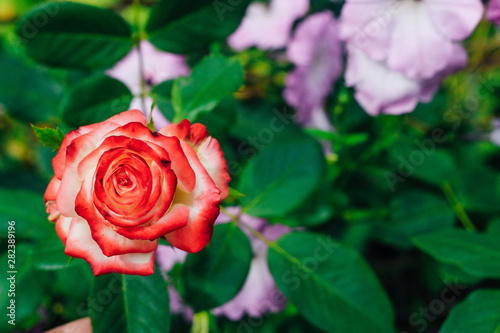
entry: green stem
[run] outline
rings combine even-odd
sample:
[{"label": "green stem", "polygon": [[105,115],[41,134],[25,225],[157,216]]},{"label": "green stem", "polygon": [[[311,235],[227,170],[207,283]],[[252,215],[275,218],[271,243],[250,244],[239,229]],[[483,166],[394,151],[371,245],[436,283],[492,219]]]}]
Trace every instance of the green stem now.
[{"label": "green stem", "polygon": [[265,243],[270,248],[281,254],[296,265],[300,267],[304,266],[303,265],[299,260],[291,255],[282,248],[274,241],[272,241],[263,236],[261,233],[249,225],[244,222],[238,219],[237,223],[247,229],[254,235],[259,239]]},{"label": "green stem", "polygon": [[209,333],[209,317],[208,312],[204,311],[203,312],[195,313],[193,317],[193,324],[191,328],[191,333]]},{"label": "green stem", "polygon": [[226,208],[222,207],[220,207],[220,209],[224,214],[228,216],[235,222],[237,222],[239,218],[239,215],[235,215],[229,212]]},{"label": "green stem", "polygon": [[446,196],[453,210],[458,218],[465,228],[466,230],[471,231],[475,231],[476,229],[473,223],[470,219],[467,213],[464,208],[463,204],[459,201],[451,186],[448,182],[442,184],[442,189]]},{"label": "green stem", "polygon": [[232,218],[232,223],[236,223],[250,231],[254,235],[259,239],[265,243],[270,248],[271,248],[285,257],[291,262],[299,267],[303,267],[303,264],[296,258],[291,255],[282,248],[274,241],[269,240],[258,231],[254,228],[239,219],[240,214],[236,215],[230,213],[223,207],[221,207],[221,211]]}]

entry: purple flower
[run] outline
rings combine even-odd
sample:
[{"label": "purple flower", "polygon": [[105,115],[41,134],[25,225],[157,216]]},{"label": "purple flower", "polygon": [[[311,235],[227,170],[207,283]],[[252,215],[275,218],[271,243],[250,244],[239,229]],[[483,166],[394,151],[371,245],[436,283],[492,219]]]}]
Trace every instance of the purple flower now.
[{"label": "purple flower", "polygon": [[261,2],[253,2],[248,8],[245,16],[241,24],[238,28],[228,39],[228,44],[235,50],[240,51],[248,48],[254,46],[262,50],[278,49],[285,47],[289,39],[292,27],[295,20],[306,14],[309,8],[309,0],[271,0],[269,6]]},{"label": "purple flower", "polygon": [[334,82],[340,77],[342,70],[342,52],[337,32],[337,24],[331,12],[323,12],[310,16],[297,27],[293,39],[288,45],[287,54],[290,61],[297,66],[286,78],[284,96],[288,104],[298,109],[297,120],[300,124],[328,129],[329,125],[322,108],[326,97],[330,91]]},{"label": "purple flower", "polygon": [[[239,320],[246,314],[252,317],[258,317],[266,313],[275,313],[280,311],[286,306],[286,300],[277,287],[269,270],[267,259],[268,246],[245,228],[241,229],[249,238],[254,256],[251,265],[249,273],[245,282],[242,288],[236,296],[230,301],[211,311],[216,315],[224,315],[233,320]],[[276,240],[284,234],[292,231],[289,227],[279,224],[269,225],[265,220],[253,217],[245,214],[239,215],[240,209],[239,207],[231,207],[227,209],[229,213],[239,216],[239,220],[260,232],[263,236],[272,241]],[[227,215],[221,214],[215,223],[226,223],[231,220]]]},{"label": "purple flower", "polygon": [[429,79],[410,78],[399,72],[391,69],[382,61],[374,61],[363,52],[356,48],[348,48],[348,62],[345,76],[346,86],[355,86],[356,90],[355,98],[368,114],[375,116],[382,113],[396,115],[413,111],[419,101],[424,102],[430,102],[437,91],[445,77],[466,65],[468,59],[465,50],[461,45],[455,44],[454,49],[453,56],[446,68]]},{"label": "purple flower", "polygon": [[500,0],[490,0],[488,6],[486,15],[487,19],[493,22],[499,27],[500,27]]},{"label": "purple flower", "polygon": [[469,36],[481,19],[484,9],[480,0],[403,0],[399,1],[389,0],[347,0],[343,8],[341,16],[341,37],[351,45],[363,51],[367,56],[373,60],[385,63],[388,68],[399,72],[409,78],[430,79],[437,74],[446,70],[455,60],[456,43]]},{"label": "purple flower", "polygon": [[[140,46],[143,64],[143,73],[146,84],[146,92],[149,93],[149,89],[161,82],[179,77],[188,75],[190,71],[189,67],[185,64],[185,57],[157,50],[150,42],[142,40]],[[121,60],[112,68],[106,72],[110,76],[123,82],[129,89],[136,96],[130,105],[130,109],[139,109],[148,117],[153,100],[152,96],[144,96],[144,107],[140,98],[141,92],[140,58],[138,48],[134,48]],[[158,108],[153,109],[153,118],[156,128],[161,128],[169,124],[168,120],[165,118]]]},{"label": "purple flower", "polygon": [[[214,315],[224,315],[233,320],[240,320],[245,314],[253,317],[257,317],[270,312],[274,313],[283,310],[286,304],[286,300],[277,287],[270,273],[267,261],[268,246],[245,228],[241,230],[246,234],[250,241],[253,253],[253,257],[248,275],[242,288],[233,299],[219,307],[212,310]],[[270,225],[264,220],[244,214],[240,214],[240,207],[230,207],[226,209],[231,214],[239,216],[239,220],[257,230],[265,237],[270,240],[276,240],[284,234],[292,231],[289,227],[278,224]],[[167,246],[160,245],[157,254],[157,261],[161,270],[168,273],[176,263],[183,263],[187,256],[186,252]],[[169,286],[171,312],[182,314],[188,320],[192,319],[193,311],[188,305],[184,303],[179,294],[174,287]],[[228,223],[232,219],[222,212],[215,224]]]},{"label": "purple flower", "polygon": [[500,146],[500,119],[498,118],[496,118],[492,120],[492,125],[493,129],[491,133],[490,131],[489,137],[490,141],[494,144],[498,146]]}]

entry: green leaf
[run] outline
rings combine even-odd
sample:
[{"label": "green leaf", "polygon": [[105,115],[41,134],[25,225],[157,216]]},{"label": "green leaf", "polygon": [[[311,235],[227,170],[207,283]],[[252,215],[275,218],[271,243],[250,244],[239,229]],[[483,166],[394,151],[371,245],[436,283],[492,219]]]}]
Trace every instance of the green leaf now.
[{"label": "green leaf", "polygon": [[127,110],[133,98],[132,94],[126,86],[122,82],[104,75],[96,75],[81,81],[71,89],[62,102],[61,110],[63,120],[69,125],[75,127],[101,122],[119,113]]},{"label": "green leaf", "polygon": [[453,308],[449,314],[440,330],[441,333],[496,333],[500,332],[500,290],[491,290],[486,289],[473,291],[464,301]]},{"label": "green leaf", "polygon": [[263,217],[278,217],[283,216],[302,203],[315,189],[322,177],[324,166],[324,158],[320,145],[309,138],[303,140],[273,145],[265,149],[249,162],[244,168],[238,190],[246,195],[241,199],[244,212],[254,216]]},{"label": "green leaf", "polygon": [[[1,281],[0,286],[0,306],[2,307],[4,319],[0,323],[0,332],[9,332],[16,328],[16,330],[28,331],[31,326],[40,321],[40,315],[37,310],[42,305],[47,294],[47,275],[33,269],[33,263],[30,259],[30,254],[32,250],[29,245],[17,242],[15,250],[15,267],[14,271],[18,273],[10,273],[11,270],[7,269],[8,259],[8,252],[6,251],[0,256],[0,260],[5,265],[0,274]],[[11,311],[6,309],[9,305],[11,299],[15,300],[15,326],[8,324],[7,320],[12,320],[6,314]],[[11,280],[6,280],[13,275],[15,276],[14,289],[11,290]]]},{"label": "green leaf", "polygon": [[17,60],[5,59],[0,59],[0,104],[3,104],[8,113],[12,116],[27,122],[35,122],[47,121],[48,118],[57,116],[57,108],[61,98],[63,89],[61,85],[57,82],[44,70],[31,65],[24,64]]},{"label": "green leaf", "polygon": [[[42,239],[55,233],[54,225],[47,220],[47,214],[45,211],[43,195],[32,191],[24,190],[15,190],[7,188],[0,188],[0,221],[15,221],[16,238],[37,239]],[[3,226],[0,230],[0,236],[7,237],[7,230]]]},{"label": "green leaf", "polygon": [[245,13],[250,0],[239,0],[235,1],[219,0],[193,0],[188,2],[180,0],[161,0],[152,8],[150,17],[145,30],[149,33],[149,39],[154,45],[163,50],[169,52],[183,54],[198,50],[206,46],[213,41],[226,39],[239,25]]},{"label": "green leaf", "polygon": [[222,100],[211,112],[207,113],[203,113],[198,116],[194,121],[201,123],[206,126],[207,130],[211,136],[216,137],[221,145],[224,138],[227,138],[227,135],[234,124],[235,120],[235,113],[237,106],[237,102],[233,96],[229,95],[222,99]]},{"label": "green leaf", "polygon": [[375,233],[376,237],[387,243],[401,247],[406,249],[412,247],[411,238],[423,234],[439,230],[451,228],[455,220],[454,214],[446,201],[431,193],[427,192],[414,190],[414,191],[402,193],[394,198],[389,204],[390,217],[386,220],[376,224],[376,228]]},{"label": "green leaf", "polygon": [[211,111],[227,95],[236,92],[243,83],[243,69],[239,61],[233,58],[228,58],[218,55],[213,55],[203,59],[193,70],[189,77],[180,77],[175,80],[172,91],[172,103],[176,114],[175,121],[179,121],[186,118],[192,121],[200,114]]},{"label": "green leaf", "polygon": [[167,119],[172,120],[174,119],[174,111],[171,100],[172,98],[172,88],[175,80],[169,80],[160,83],[152,88],[151,93],[157,96],[156,97],[157,105],[159,109]]},{"label": "green leaf", "polygon": [[69,2],[56,2],[42,5],[31,11],[21,18],[16,28],[16,33],[23,43],[27,54],[37,62],[51,67],[85,69],[102,69],[110,67],[129,52],[133,45],[130,27],[120,16],[112,11],[87,5]]},{"label": "green leaf", "polygon": [[243,197],[246,195],[241,193],[240,192],[233,188],[229,187],[229,195],[231,195],[235,197]]},{"label": "green leaf", "polygon": [[167,285],[158,269],[156,269],[153,275],[147,276],[112,274],[96,277],[90,293],[89,304],[89,313],[94,333],[123,332],[127,333],[144,332],[168,332],[170,324],[169,297]]},{"label": "green leaf", "polygon": [[390,301],[381,286],[377,278],[371,269],[357,252],[339,244],[326,237],[309,233],[291,233],[280,238],[275,246],[270,246],[268,258],[270,270],[278,286],[285,295],[298,309],[303,316],[317,327],[329,332],[357,333],[362,332],[394,332],[393,326],[394,316]]},{"label": "green leaf", "polygon": [[454,174],[454,182],[450,182],[451,186],[456,190],[458,201],[462,203],[464,207],[468,212],[475,211],[475,212],[488,213],[499,212],[500,208],[500,193],[495,190],[495,184],[499,177],[498,172],[493,170],[489,167],[485,157],[481,156],[482,149],[477,142],[475,145],[465,145],[457,155],[460,167]]},{"label": "green leaf", "polygon": [[439,261],[456,265],[468,274],[481,278],[500,278],[500,243],[497,237],[491,235],[483,234],[456,229],[451,229],[420,236],[413,239],[414,244],[419,248]]},{"label": "green leaf", "polygon": [[53,149],[54,151],[59,150],[65,135],[59,128],[53,129],[48,127],[44,128],[36,127],[38,126],[31,125],[36,135],[39,140],[43,145]]},{"label": "green leaf", "polygon": [[494,236],[500,237],[500,218],[498,217],[489,222],[487,229],[487,233]]},{"label": "green leaf", "polygon": [[213,236],[209,245],[204,249],[198,253],[188,255],[185,263],[182,268],[182,279],[185,291],[184,298],[188,304],[192,306],[196,312],[212,309],[225,303],[232,299],[242,287],[247,276],[249,270],[252,257],[252,250],[247,237],[233,222],[215,226]]},{"label": "green leaf", "polygon": [[393,164],[398,166],[399,176],[406,177],[411,176],[431,184],[439,186],[448,181],[456,174],[457,167],[452,155],[444,149],[436,149],[436,143],[430,139],[419,139],[412,143],[403,141],[394,145],[390,151]]},{"label": "green leaf", "polygon": [[77,266],[85,263],[84,259],[72,258],[65,254],[65,247],[55,233],[50,237],[43,239],[40,243],[35,246],[32,256],[35,268],[41,270],[62,270],[66,269],[70,260],[69,267]]},{"label": "green leaf", "polygon": [[457,166],[451,154],[444,150],[438,149],[428,156],[426,158],[425,162],[421,165],[416,167],[415,172],[415,177],[427,182],[431,184],[441,185],[452,177],[455,173],[457,169]]}]

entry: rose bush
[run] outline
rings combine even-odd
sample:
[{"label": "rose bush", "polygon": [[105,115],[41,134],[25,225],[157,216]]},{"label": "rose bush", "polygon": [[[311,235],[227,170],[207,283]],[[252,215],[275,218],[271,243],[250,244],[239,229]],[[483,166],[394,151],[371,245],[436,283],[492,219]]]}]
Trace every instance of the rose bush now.
[{"label": "rose bush", "polygon": [[154,133],[148,129],[144,115],[139,110],[125,111],[103,122],[81,127],[65,136],[59,151],[53,160],[54,176],[45,193],[45,203],[50,222],[55,222],[57,234],[65,245],[65,253],[70,256],[84,259],[91,264],[94,274],[118,273],[148,275],[154,272],[155,255],[160,236],[164,237],[171,245],[188,252],[197,252],[206,246],[212,237],[213,224],[219,213],[219,202],[227,196],[229,177],[225,160],[217,140],[209,136],[205,126],[184,120],[179,124],[171,124]]}]

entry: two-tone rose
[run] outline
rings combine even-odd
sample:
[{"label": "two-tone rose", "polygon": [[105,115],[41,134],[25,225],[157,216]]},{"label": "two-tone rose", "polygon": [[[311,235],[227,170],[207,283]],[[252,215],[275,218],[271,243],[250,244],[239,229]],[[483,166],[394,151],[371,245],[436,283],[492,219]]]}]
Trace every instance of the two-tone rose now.
[{"label": "two-tone rose", "polygon": [[213,224],[219,213],[219,202],[227,196],[229,177],[225,160],[217,140],[209,136],[204,126],[184,120],[179,124],[170,124],[154,134],[147,127],[145,118],[139,110],[125,111],[101,123],[81,127],[67,134],[53,162],[55,175],[45,192],[45,202],[50,221],[55,222],[57,234],[65,245],[65,253],[70,256],[84,259],[90,263],[95,275],[114,273],[148,275],[154,273],[154,261],[159,238],[164,237],[172,245],[187,252],[197,252],[204,248],[212,238]]}]

